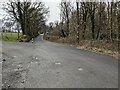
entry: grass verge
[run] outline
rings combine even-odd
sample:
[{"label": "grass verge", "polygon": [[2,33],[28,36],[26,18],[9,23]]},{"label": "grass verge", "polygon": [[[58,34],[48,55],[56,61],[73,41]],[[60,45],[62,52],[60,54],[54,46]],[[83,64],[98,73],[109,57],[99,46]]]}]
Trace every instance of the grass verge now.
[{"label": "grass verge", "polygon": [[[18,34],[19,33],[13,32],[0,32],[0,40],[2,41],[6,41],[10,42],[8,41],[13,42],[18,42],[17,38],[18,40]],[[19,34],[20,35],[22,35],[22,33]]]},{"label": "grass verge", "polygon": [[120,56],[120,53],[118,53],[119,49],[118,46],[118,42],[116,41],[113,42],[106,40],[107,41],[103,40],[81,40],[79,44],[76,43],[76,38],[72,37],[73,36],[65,38],[60,38],[57,36],[46,35],[45,34],[44,39],[47,40],[54,42],[61,43],[69,44],[78,48],[78,49],[82,49],[94,52],[101,54],[112,56],[117,59],[120,58],[117,56]]}]

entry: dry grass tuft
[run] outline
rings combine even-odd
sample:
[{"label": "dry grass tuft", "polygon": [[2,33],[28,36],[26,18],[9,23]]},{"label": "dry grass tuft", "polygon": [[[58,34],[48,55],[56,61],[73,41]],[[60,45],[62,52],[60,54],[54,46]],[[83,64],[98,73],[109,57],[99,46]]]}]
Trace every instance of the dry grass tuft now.
[{"label": "dry grass tuft", "polygon": [[46,35],[45,34],[44,39],[54,42],[62,43],[66,43],[74,46],[78,48],[78,49],[82,49],[87,50],[98,53],[112,56],[116,58],[117,60],[119,55],[120,56],[119,52],[118,54],[118,48],[119,50],[118,46],[118,42],[117,41],[111,42],[113,41],[103,40],[81,40],[79,44],[76,43],[76,38],[72,37],[73,36],[64,38],[60,38],[57,36]]}]

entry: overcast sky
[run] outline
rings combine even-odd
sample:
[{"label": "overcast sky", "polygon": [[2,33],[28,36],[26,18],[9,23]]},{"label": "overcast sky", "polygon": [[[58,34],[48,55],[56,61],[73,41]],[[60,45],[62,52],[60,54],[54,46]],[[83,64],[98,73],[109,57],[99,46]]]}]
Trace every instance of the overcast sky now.
[{"label": "overcast sky", "polygon": [[[61,0],[33,0],[31,1],[37,2],[41,1],[45,3],[46,7],[49,7],[50,15],[48,18],[48,22],[47,23],[56,21],[57,19],[59,22],[59,17],[60,13],[59,4]],[[6,13],[2,10],[2,6],[3,2],[9,1],[7,0],[0,0],[0,19],[3,19],[3,15]],[[111,0],[106,0],[109,1]],[[71,1],[72,1],[73,0],[71,0]],[[95,0],[93,0],[93,1],[94,1]],[[104,1],[105,0],[103,0],[103,1]]]},{"label": "overcast sky", "polygon": [[[34,0],[32,1],[37,1],[37,2],[41,1],[44,2],[46,7],[49,7],[49,11],[50,11],[47,23],[56,21],[56,20],[60,21],[59,20],[60,11],[58,5],[59,7],[60,0],[53,0],[55,1],[51,0]],[[0,19],[3,19],[3,15],[5,14],[5,11],[2,10],[2,6],[3,2],[7,1],[9,0],[0,0]]]},{"label": "overcast sky", "polygon": [[53,0],[55,1],[51,0],[41,0],[46,3],[45,4],[48,8],[49,6],[50,16],[48,18],[48,22],[52,22],[58,20],[59,22],[60,17],[59,19],[60,13],[59,5],[60,1],[61,0]]}]

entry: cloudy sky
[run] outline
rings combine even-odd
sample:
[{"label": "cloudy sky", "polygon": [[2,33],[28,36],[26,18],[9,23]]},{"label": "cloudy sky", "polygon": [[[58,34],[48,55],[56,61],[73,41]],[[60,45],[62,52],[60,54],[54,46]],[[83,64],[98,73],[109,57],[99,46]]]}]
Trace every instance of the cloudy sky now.
[{"label": "cloudy sky", "polygon": [[[49,15],[50,15],[48,18],[48,22],[47,23],[56,21],[57,19],[59,22],[59,17],[60,11],[58,5],[59,7],[60,0],[34,0],[32,1],[37,1],[37,2],[41,1],[45,3],[46,7],[49,7],[49,11],[50,11]],[[3,19],[3,17],[5,13],[6,12],[2,10],[2,4],[7,1],[9,0],[0,0],[0,19]]]},{"label": "cloudy sky", "polygon": [[3,0],[0,0],[0,19],[2,19],[4,14],[6,13],[2,10],[2,8]]},{"label": "cloudy sky", "polygon": [[[37,2],[41,1],[45,3],[46,7],[49,7],[50,15],[48,18],[48,22],[47,23],[56,21],[57,19],[59,22],[59,17],[60,13],[59,4],[61,0],[33,0],[31,1]],[[3,2],[9,1],[7,0],[0,0],[0,19],[2,19],[4,14],[6,13],[2,10],[2,6]],[[106,1],[110,1],[112,0],[108,0]],[[95,0],[90,0],[93,1]],[[69,0],[71,1],[73,0]],[[106,0],[102,0],[104,1]],[[21,0],[21,1],[22,1],[23,0]],[[98,1],[99,1],[100,0],[98,0]]]},{"label": "cloudy sky", "polygon": [[59,19],[60,13],[59,5],[60,1],[61,0],[53,0],[55,1],[51,0],[41,0],[46,3],[45,4],[48,8],[49,6],[50,16],[48,18],[48,22],[54,21],[58,20],[59,22],[60,17]]}]

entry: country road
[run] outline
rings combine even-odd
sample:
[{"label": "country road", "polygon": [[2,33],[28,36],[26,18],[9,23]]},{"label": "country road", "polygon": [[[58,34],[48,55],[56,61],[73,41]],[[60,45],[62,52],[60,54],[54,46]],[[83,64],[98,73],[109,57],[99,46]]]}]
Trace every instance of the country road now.
[{"label": "country road", "polygon": [[16,42],[18,43],[8,42],[4,42],[2,43],[2,47],[3,53],[2,51],[3,59],[4,59],[2,65],[2,83],[3,88],[118,88],[118,61],[115,59],[109,56],[102,55],[87,51],[83,50],[77,49],[73,47],[66,45],[59,44],[43,40],[40,35],[39,37],[38,36],[34,41],[34,43],[28,42],[30,43],[24,43]]}]

